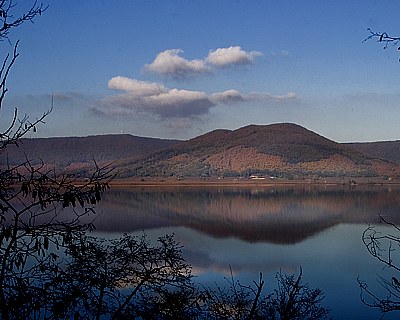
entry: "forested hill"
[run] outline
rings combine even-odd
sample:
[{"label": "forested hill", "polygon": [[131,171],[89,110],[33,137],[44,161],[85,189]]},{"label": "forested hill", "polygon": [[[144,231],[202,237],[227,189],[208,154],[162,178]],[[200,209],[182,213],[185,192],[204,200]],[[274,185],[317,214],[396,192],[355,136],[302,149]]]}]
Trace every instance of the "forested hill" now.
[{"label": "forested hill", "polygon": [[216,130],[206,134],[178,144],[150,155],[142,159],[123,163],[120,171],[123,176],[185,176],[200,177],[233,176],[249,176],[253,174],[276,176],[295,178],[306,176],[394,176],[399,174],[399,166],[393,163],[364,154],[345,145],[339,144],[296,124],[284,123],[269,125],[251,125],[235,130]]},{"label": "forested hill", "polygon": [[14,165],[21,163],[27,158],[34,164],[41,161],[60,170],[81,171],[96,162],[102,164],[115,161],[117,175],[121,178],[140,177],[240,177],[248,177],[252,175],[288,178],[317,177],[400,177],[399,142],[395,142],[364,144],[339,144],[301,126],[289,123],[267,125],[251,125],[235,130],[216,130],[186,141],[147,138],[128,135],[109,135],[82,137],[23,139],[19,146],[7,148],[7,152],[0,155],[1,165],[9,164]]},{"label": "forested hill", "polygon": [[27,158],[35,163],[42,161],[47,164],[55,166],[61,169],[72,165],[76,167],[82,164],[93,164],[95,161],[99,163],[109,162],[124,159],[141,156],[165,148],[172,146],[181,141],[175,140],[169,140],[153,138],[139,137],[126,134],[119,134],[115,135],[105,135],[82,137],[39,138],[27,139],[22,139],[18,147],[12,146],[7,148],[7,160],[3,154],[0,158],[2,162],[7,161],[11,164],[18,164],[22,162]]},{"label": "forested hill", "polygon": [[400,164],[400,141],[383,141],[379,142],[357,143],[351,143],[345,144],[349,147],[360,152],[383,159],[395,162]]}]

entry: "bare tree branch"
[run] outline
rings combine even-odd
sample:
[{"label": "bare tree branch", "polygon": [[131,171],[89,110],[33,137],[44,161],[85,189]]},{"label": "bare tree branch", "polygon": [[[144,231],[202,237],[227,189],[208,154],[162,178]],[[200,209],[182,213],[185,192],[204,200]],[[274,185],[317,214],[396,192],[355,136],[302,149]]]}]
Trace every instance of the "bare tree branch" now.
[{"label": "bare tree branch", "polygon": [[362,240],[366,248],[370,255],[382,263],[389,271],[393,271],[391,277],[387,278],[379,276],[378,282],[385,292],[378,295],[374,290],[370,289],[366,283],[360,279],[357,279],[360,289],[360,297],[362,302],[366,305],[370,307],[379,309],[382,313],[382,319],[388,312],[400,311],[400,282],[398,278],[400,270],[400,258],[398,249],[400,249],[400,227],[388,221],[381,215],[379,215],[381,221],[385,227],[389,227],[391,229],[385,228],[384,231],[378,231],[375,226],[370,226],[362,233]]},{"label": "bare tree branch", "polygon": [[385,50],[389,48],[389,46],[393,47],[397,47],[397,50],[400,51],[400,45],[399,47],[400,41],[400,37],[396,36],[391,36],[385,32],[376,32],[368,28],[367,31],[369,32],[369,36],[364,39],[363,42],[370,41],[368,40],[375,39],[378,43],[382,43]]},{"label": "bare tree branch", "polygon": [[15,17],[16,3],[12,0],[2,0],[0,3],[0,41],[5,39],[9,39],[9,33],[12,29],[17,27],[21,25],[26,22],[33,22],[36,17],[41,15],[47,10],[48,6],[46,6],[42,3],[40,3],[36,0],[34,2],[30,7],[21,14]]}]

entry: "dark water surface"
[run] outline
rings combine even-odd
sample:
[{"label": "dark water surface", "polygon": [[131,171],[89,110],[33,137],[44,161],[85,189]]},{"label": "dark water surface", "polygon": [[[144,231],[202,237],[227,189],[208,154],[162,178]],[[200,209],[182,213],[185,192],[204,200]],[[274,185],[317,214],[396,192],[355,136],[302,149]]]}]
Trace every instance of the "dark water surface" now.
[{"label": "dark water surface", "polygon": [[[386,231],[386,226],[380,224],[379,214],[394,223],[400,224],[400,188],[395,186],[388,187],[380,186],[304,186],[306,187],[227,188],[210,187],[114,188],[105,194],[96,221],[97,232],[107,236],[117,236],[123,233],[135,233],[144,231],[153,239],[166,234],[174,233],[177,240],[184,246],[183,255],[191,265],[200,282],[211,286],[215,281],[224,283],[224,276],[229,276],[230,265],[236,277],[246,284],[258,279],[259,272],[263,272],[267,290],[271,291],[275,284],[275,274],[280,270],[286,273],[298,273],[299,267],[303,267],[303,280],[313,287],[319,287],[326,293],[325,305],[332,307],[332,316],[336,319],[378,319],[380,315],[378,311],[367,307],[361,303],[357,277],[363,279],[373,288],[380,289],[377,279],[379,274],[391,276],[391,272],[368,254],[361,240],[362,233],[370,223]],[[400,314],[392,314],[384,319],[396,319]]]}]

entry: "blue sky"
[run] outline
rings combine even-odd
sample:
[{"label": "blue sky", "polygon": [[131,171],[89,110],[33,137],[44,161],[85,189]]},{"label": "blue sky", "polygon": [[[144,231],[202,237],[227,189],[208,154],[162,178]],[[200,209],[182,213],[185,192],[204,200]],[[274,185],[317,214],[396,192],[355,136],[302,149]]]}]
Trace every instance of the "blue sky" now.
[{"label": "blue sky", "polygon": [[[9,78],[9,92],[0,117],[4,127],[14,106],[18,106],[21,114],[27,113],[33,119],[49,108],[52,94],[54,94],[54,109],[34,136],[81,136],[124,132],[141,136],[186,139],[220,128],[234,129],[251,124],[268,124],[282,122],[294,122],[338,142],[392,140],[400,139],[400,65],[397,48],[383,50],[381,45],[373,40],[363,43],[368,34],[367,28],[400,36],[400,29],[397,14],[400,10],[400,1],[264,1],[246,0],[196,1],[70,0],[46,1],[49,7],[45,14],[37,18],[34,24],[27,23],[11,34],[11,40],[20,39],[20,55]],[[7,42],[2,42],[2,53],[12,48]]]}]

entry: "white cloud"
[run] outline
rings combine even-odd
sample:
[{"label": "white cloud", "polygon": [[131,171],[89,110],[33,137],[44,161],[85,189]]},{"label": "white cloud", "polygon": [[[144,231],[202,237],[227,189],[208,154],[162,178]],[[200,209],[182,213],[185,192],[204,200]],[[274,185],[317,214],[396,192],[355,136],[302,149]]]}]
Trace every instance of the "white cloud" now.
[{"label": "white cloud", "polygon": [[210,94],[202,91],[195,91],[173,88],[171,89],[166,87],[162,84],[131,79],[124,77],[114,77],[109,82],[109,88],[122,91],[122,93],[113,95],[105,98],[98,103],[97,106],[92,107],[91,111],[99,115],[106,116],[119,115],[133,115],[135,112],[151,114],[163,119],[184,119],[197,118],[208,113],[212,107],[223,104],[228,105],[236,103],[255,102],[263,102],[267,103],[272,102],[280,103],[290,100],[297,99],[296,93],[289,93],[285,95],[277,96],[265,93],[255,93],[245,94],[233,89]]},{"label": "white cloud", "polygon": [[111,79],[108,84],[109,88],[128,92],[133,95],[142,96],[140,97],[146,96],[150,96],[159,94],[167,92],[167,89],[161,84],[143,81],[141,81],[134,79],[127,78],[127,77],[118,76]]},{"label": "white cloud", "polygon": [[174,78],[175,79],[186,79],[194,76],[212,72],[216,68],[224,68],[236,65],[245,65],[252,64],[255,58],[262,55],[262,53],[258,51],[254,51],[248,52],[244,50],[239,46],[233,46],[226,48],[220,48],[210,51],[207,57],[200,59],[189,60],[183,57],[183,50],[179,49],[169,49],[159,53],[156,57],[153,62],[144,66],[144,70],[153,73]]},{"label": "white cloud", "polygon": [[183,51],[180,49],[170,49],[159,53],[153,62],[144,66],[145,70],[154,73],[167,76],[170,76],[174,78],[181,79],[187,78],[197,74],[200,74],[209,72],[212,70],[206,64],[203,60],[188,60],[182,57]]},{"label": "white cloud", "polygon": [[172,89],[165,93],[144,98],[147,108],[158,115],[164,118],[177,117],[191,117],[207,113],[210,107],[215,106],[209,99],[206,93],[197,91],[190,91],[184,90]]},{"label": "white cloud", "polygon": [[262,55],[262,53],[258,51],[253,51],[249,52],[245,51],[239,46],[233,46],[226,48],[221,48],[210,51],[206,59],[208,63],[209,63],[216,67],[220,68],[227,67],[233,65],[244,65],[251,64],[255,58]]},{"label": "white cloud", "polygon": [[158,95],[154,95],[147,98],[147,101],[153,104],[167,105],[178,104],[183,102],[200,101],[198,100],[208,99],[207,95],[204,92],[172,89],[167,92]]},{"label": "white cloud", "polygon": [[125,114],[129,114],[133,111],[143,112],[157,115],[162,118],[180,118],[191,117],[207,113],[210,107],[215,106],[206,93],[198,91],[180,90],[175,88],[171,89],[167,88],[162,84],[131,79],[124,77],[114,77],[109,82],[109,88],[123,91],[123,93],[110,96],[102,100],[97,107],[91,110],[99,114],[110,115],[114,114],[119,115],[123,114],[122,110],[126,110]]}]

